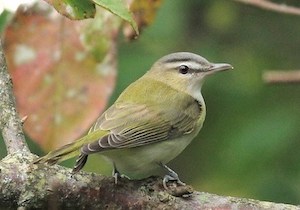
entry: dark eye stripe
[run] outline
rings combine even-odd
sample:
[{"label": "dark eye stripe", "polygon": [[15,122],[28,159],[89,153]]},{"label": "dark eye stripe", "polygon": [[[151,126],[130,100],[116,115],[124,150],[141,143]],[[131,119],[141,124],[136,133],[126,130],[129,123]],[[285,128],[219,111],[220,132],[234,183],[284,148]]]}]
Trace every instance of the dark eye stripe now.
[{"label": "dark eye stripe", "polygon": [[190,58],[172,58],[165,60],[164,63],[168,63],[183,62],[187,62],[192,61],[196,62],[196,61]]}]

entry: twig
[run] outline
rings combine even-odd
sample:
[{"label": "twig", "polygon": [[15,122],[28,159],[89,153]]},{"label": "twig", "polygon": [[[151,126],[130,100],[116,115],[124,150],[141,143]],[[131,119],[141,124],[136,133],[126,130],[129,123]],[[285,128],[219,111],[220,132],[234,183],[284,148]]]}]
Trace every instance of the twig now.
[{"label": "twig", "polygon": [[5,58],[1,42],[0,39],[0,129],[2,132],[3,139],[5,143],[7,149],[7,153],[10,154],[20,152],[25,154],[30,152],[26,143],[22,129],[22,124],[15,107],[15,99],[13,95],[12,86],[12,82],[10,76],[9,76]]},{"label": "twig", "polygon": [[264,73],[263,76],[263,80],[267,83],[300,83],[300,70],[297,70],[293,71],[269,71]]},{"label": "twig", "polygon": [[295,15],[300,15],[300,8],[295,7],[286,5],[284,4],[279,4],[265,0],[234,0],[236,1],[251,5],[264,9],[281,13]]}]

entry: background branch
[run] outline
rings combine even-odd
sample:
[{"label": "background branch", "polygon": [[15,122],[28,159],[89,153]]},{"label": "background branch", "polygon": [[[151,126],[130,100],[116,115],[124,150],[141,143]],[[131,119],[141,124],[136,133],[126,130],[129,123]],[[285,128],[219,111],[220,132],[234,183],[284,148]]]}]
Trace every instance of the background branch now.
[{"label": "background branch", "polygon": [[268,83],[300,83],[300,70],[295,70],[297,71],[269,71],[264,73],[263,76],[263,80]]},{"label": "background branch", "polygon": [[234,1],[240,2],[246,4],[252,5],[263,9],[277,12],[287,14],[296,15],[300,15],[300,8],[295,7],[286,5],[284,4],[279,4],[265,0],[236,0]]},{"label": "background branch", "polygon": [[22,129],[22,124],[15,107],[15,99],[13,95],[12,86],[12,82],[10,76],[9,76],[5,58],[4,53],[2,48],[1,39],[0,40],[0,127],[5,144],[7,149],[7,153],[10,154],[18,152],[24,153],[29,153],[29,150],[25,141],[24,135]]}]

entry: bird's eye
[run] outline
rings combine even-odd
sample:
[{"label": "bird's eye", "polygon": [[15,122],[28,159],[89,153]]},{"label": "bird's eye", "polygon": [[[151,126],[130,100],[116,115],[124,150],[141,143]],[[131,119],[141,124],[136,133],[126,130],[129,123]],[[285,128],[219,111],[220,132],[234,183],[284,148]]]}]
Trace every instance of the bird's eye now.
[{"label": "bird's eye", "polygon": [[185,65],[181,65],[179,68],[179,72],[182,74],[187,74],[189,70],[189,67]]}]

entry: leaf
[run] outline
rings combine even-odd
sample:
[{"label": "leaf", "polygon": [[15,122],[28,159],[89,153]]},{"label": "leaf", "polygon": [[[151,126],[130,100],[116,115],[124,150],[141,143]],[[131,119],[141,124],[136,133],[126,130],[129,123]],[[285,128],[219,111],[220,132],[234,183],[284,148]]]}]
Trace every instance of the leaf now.
[{"label": "leaf", "polygon": [[[156,16],[157,12],[160,7],[162,0],[134,0],[130,5],[130,10],[133,14],[134,15],[134,19],[140,32],[146,27],[151,24],[152,24]],[[130,40],[135,38],[136,37],[136,33],[132,30],[132,28],[127,25],[125,25],[124,30],[124,35]]]},{"label": "leaf", "polygon": [[130,23],[130,24],[133,28],[137,36],[139,33],[138,27],[134,19],[132,14],[129,10],[126,4],[121,0],[93,0],[94,3],[110,11],[114,14],[118,16],[124,20]]},{"label": "leaf", "polygon": [[7,22],[8,22],[11,15],[11,13],[9,11],[5,10],[1,13],[0,14],[0,34],[4,29]]},{"label": "leaf", "polygon": [[[24,125],[25,132],[44,149],[49,150],[65,144],[83,135],[104,109],[115,84],[116,66],[116,35],[121,23],[120,19],[109,12],[104,10],[92,20],[72,21],[60,15],[50,8],[37,4],[32,7],[21,7],[4,33],[5,51],[8,65],[14,85],[14,90],[17,100],[17,107],[22,117],[29,116]],[[111,27],[103,27],[107,25]]]},{"label": "leaf", "polygon": [[118,16],[129,23],[133,28],[137,36],[139,33],[138,27],[134,19],[132,14],[129,10],[125,2],[121,0],[91,0],[93,1],[87,0],[44,0],[48,3],[54,7],[58,12],[67,17],[71,19],[78,20],[89,18],[93,18],[95,15],[96,11],[95,4],[109,11]]},{"label": "leaf", "polygon": [[95,6],[91,1],[87,0],[44,0],[51,5],[61,14],[71,19],[78,20],[89,18],[93,18],[95,15],[96,11]]}]

